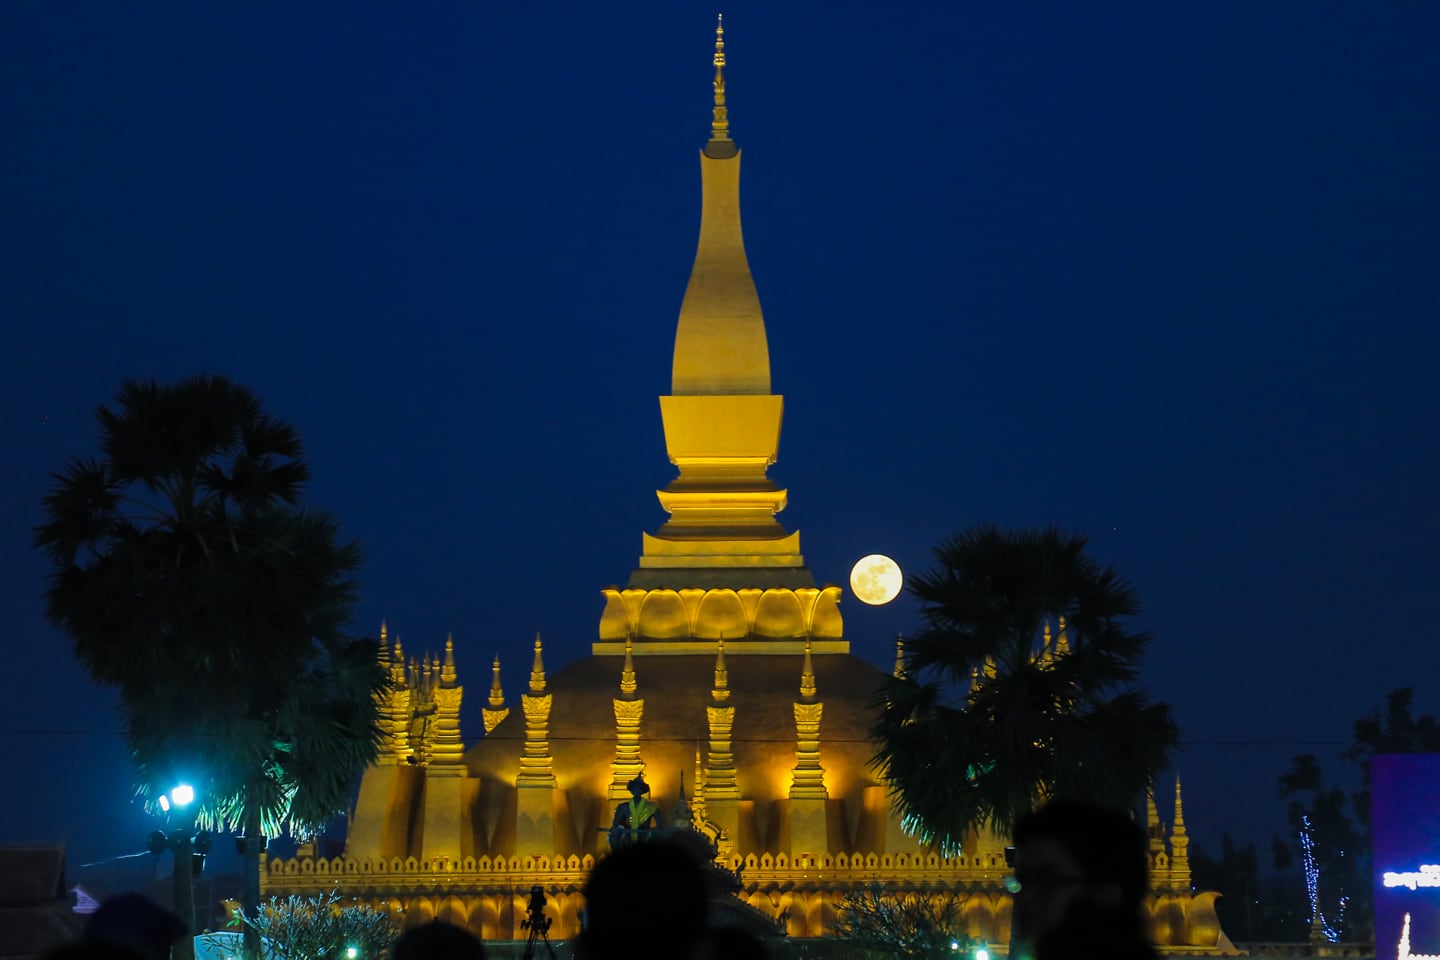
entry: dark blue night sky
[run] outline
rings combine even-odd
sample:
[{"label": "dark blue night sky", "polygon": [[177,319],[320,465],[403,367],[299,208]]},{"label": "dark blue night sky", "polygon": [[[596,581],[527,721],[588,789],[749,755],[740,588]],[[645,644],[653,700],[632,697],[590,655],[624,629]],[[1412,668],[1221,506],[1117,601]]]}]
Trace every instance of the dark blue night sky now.
[{"label": "dark blue night sky", "polygon": [[[1381,706],[1388,689],[1414,683],[1420,712],[1436,711],[1437,508],[1440,320],[1440,3],[943,4],[741,0],[726,6],[732,132],[745,152],[742,198],[749,255],[767,320],[775,388],[788,402],[777,478],[817,580],[842,583],[856,557],[882,551],[918,571],[935,542],[975,522],[1074,527],[1136,583],[1155,637],[1143,680],[1183,722],[1187,823],[1199,846],[1216,851],[1222,831],[1263,840],[1284,826],[1274,781],[1292,753],[1338,754],[1355,716]],[[66,840],[78,861],[136,850],[151,825],[134,806],[111,697],[89,684],[41,613],[45,561],[28,544],[50,472],[93,447],[93,412],[127,378],[221,372],[249,384],[302,431],[315,478],[310,496],[368,549],[357,629],[387,620],[409,650],[438,649],[453,630],[472,737],[496,652],[517,695],[537,629],[552,669],[589,652],[607,585],[622,583],[663,514],[652,492],[670,480],[655,396],[668,392],[672,336],[699,226],[698,151],[708,134],[713,8],[696,4],[107,4],[12,0],[0,12],[0,370],[5,638],[0,723],[12,787],[0,792],[0,841]],[[884,664],[895,633],[918,626],[913,602],[873,610],[846,598],[847,632],[857,653]]]}]

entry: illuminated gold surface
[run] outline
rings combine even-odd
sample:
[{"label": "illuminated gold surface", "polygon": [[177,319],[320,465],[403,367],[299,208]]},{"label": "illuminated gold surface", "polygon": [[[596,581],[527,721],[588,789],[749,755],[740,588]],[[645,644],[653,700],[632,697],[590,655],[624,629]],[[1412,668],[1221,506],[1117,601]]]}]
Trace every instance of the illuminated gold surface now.
[{"label": "illuminated gold surface", "polygon": [[504,705],[504,695],[500,675],[500,659],[498,654],[494,656],[492,683],[488,699],[488,707],[482,709],[482,722],[484,730],[487,734],[497,726],[509,713],[509,708]]},{"label": "illuminated gold surface", "polygon": [[712,115],[712,126],[711,143],[708,147],[713,155],[724,156],[724,144],[730,140],[729,133],[728,112],[725,100],[725,83],[723,69],[726,63],[724,44],[723,14],[719,14],[717,20],[715,50],[713,61],[715,75],[713,83],[714,97],[714,105]]},{"label": "illuminated gold surface", "polygon": [[[798,534],[786,531],[775,518],[786,505],[786,493],[765,475],[777,458],[784,398],[771,393],[770,364],[764,319],[744,248],[739,201],[740,154],[730,136],[726,102],[724,33],[722,21],[717,24],[712,135],[701,154],[702,208],[697,251],[676,327],[672,368],[672,395],[659,398],[667,452],[679,475],[657,496],[670,517],[655,533],[642,536],[642,555],[628,585],[636,589],[719,588],[810,588],[815,584],[801,554]],[[713,640],[723,627],[707,615],[693,637]],[[741,640],[750,634],[726,630],[726,634]],[[678,635],[666,632],[657,636],[665,640]]]},{"label": "illuminated gold surface", "polygon": [[[573,936],[579,927],[582,882],[603,847],[618,785],[642,768],[663,811],[672,813],[685,769],[695,771],[691,821],[716,845],[722,863],[742,871],[741,900],[783,923],[790,936],[822,936],[843,892],[876,883],[902,891],[953,889],[961,893],[968,932],[1000,945],[1008,939],[1011,899],[1002,891],[1005,839],[985,830],[964,838],[964,855],[946,860],[918,847],[891,813],[885,782],[871,765],[870,704],[885,674],[849,654],[839,611],[840,588],[814,586],[795,535],[775,521],[787,495],[765,476],[777,455],[784,400],[772,394],[764,326],[741,240],[738,197],[739,156],[728,131],[723,30],[717,29],[712,134],[701,159],[704,207],[699,248],[676,333],[672,396],[660,399],[666,447],[680,474],[659,496],[671,519],[652,537],[627,589],[609,588],[593,655],[548,674],[537,635],[529,686],[517,715],[505,708],[496,656],[483,737],[453,763],[460,687],[450,643],[444,657],[411,662],[382,626],[381,660],[394,684],[380,699],[384,741],[378,763],[365,772],[343,859],[321,860],[310,847],[294,860],[270,859],[262,884],[266,893],[311,895],[333,889],[381,903],[413,925],[444,918],[493,939],[525,939],[526,893],[533,884],[544,886],[554,939]],[[1147,907],[1158,944],[1189,953],[1216,953],[1224,946],[1210,893],[1192,896],[1177,783],[1175,830],[1151,853],[1156,896]],[[903,646],[897,640],[895,673],[903,673]],[[1068,643],[1062,622],[1053,651]]]},{"label": "illuminated gold surface", "polygon": [[[724,637],[735,652],[802,652],[804,639],[833,642],[817,649],[826,652],[845,652],[834,645],[843,643],[843,622],[838,608],[842,590],[834,585],[821,588],[739,588],[625,589],[607,588],[602,592],[607,602],[599,626],[600,642],[592,652],[622,652],[606,645],[606,641],[621,643],[633,637],[635,655],[651,655],[664,652],[667,645],[675,652],[698,652]],[[694,649],[683,645],[687,641],[699,642],[702,646]],[[795,641],[777,646],[775,641]]]},{"label": "illuminated gold surface", "polygon": [[[547,684],[542,654],[542,643],[538,633],[534,642],[534,659],[531,673],[530,692],[521,698],[525,727],[524,748],[519,760],[519,772],[516,779],[517,786],[530,786],[553,787],[556,783],[548,741],[549,722],[553,703],[553,695],[543,692]],[[543,809],[531,812],[531,821],[538,822],[542,819]]]}]

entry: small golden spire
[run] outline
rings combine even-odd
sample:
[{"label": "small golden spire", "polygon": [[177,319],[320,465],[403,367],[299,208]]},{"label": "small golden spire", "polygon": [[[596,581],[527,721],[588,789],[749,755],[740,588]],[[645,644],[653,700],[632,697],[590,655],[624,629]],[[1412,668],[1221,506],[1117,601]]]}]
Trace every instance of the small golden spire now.
[{"label": "small golden spire", "polygon": [[544,691],[546,684],[545,670],[542,655],[542,641],[538,631],[534,643],[534,658],[531,671],[530,688],[531,693],[539,693]]},{"label": "small golden spire", "polygon": [[386,643],[388,638],[387,623],[383,618],[380,627],[380,640],[382,644]]},{"label": "small golden spire", "polygon": [[391,672],[392,680],[397,684],[405,686],[407,678],[407,667],[401,639],[397,634],[393,650]]},{"label": "small golden spire", "polygon": [[1172,834],[1176,836],[1184,836],[1186,833],[1183,816],[1183,808],[1180,777],[1178,772],[1176,776],[1174,818]]},{"label": "small golden spire", "polygon": [[488,701],[491,707],[499,709],[504,706],[504,695],[501,683],[500,671],[501,671],[500,659],[497,653],[494,657],[492,669],[492,683]]},{"label": "small golden spire", "polygon": [[723,14],[717,14],[717,21],[715,50],[713,61],[715,76],[713,83],[714,99],[711,142],[730,142],[729,132],[728,111],[726,104],[724,69],[726,62],[724,42]]},{"label": "small golden spire", "polygon": [[805,643],[800,690],[803,699],[812,699],[816,694],[816,684],[811,653],[811,641],[808,637]]},{"label": "small golden spire", "polygon": [[714,672],[712,696],[715,701],[722,702],[728,699],[730,694],[728,687],[728,670],[726,666],[724,655],[724,642],[723,637],[717,641],[717,655]]},{"label": "small golden spire", "polygon": [[1164,830],[1160,821],[1152,783],[1146,790],[1146,831],[1149,847],[1151,853],[1162,852],[1164,848]]},{"label": "small golden spire", "polygon": [[622,693],[628,696],[637,693],[637,684],[632,657],[632,641],[627,637],[625,645],[625,655],[620,686]]},{"label": "small golden spire", "polygon": [[453,634],[447,634],[443,664],[440,670],[440,679],[443,686],[449,687],[454,686],[457,679],[457,673],[453,648]]},{"label": "small golden spire", "polygon": [[896,641],[896,651],[893,672],[893,676],[897,679],[904,679],[905,675],[904,663],[903,640],[903,635],[897,634]]},{"label": "small golden spire", "polygon": [[1060,616],[1058,622],[1059,631],[1056,641],[1056,652],[1057,656],[1063,656],[1069,654],[1069,643],[1066,626],[1067,625],[1065,616]]}]

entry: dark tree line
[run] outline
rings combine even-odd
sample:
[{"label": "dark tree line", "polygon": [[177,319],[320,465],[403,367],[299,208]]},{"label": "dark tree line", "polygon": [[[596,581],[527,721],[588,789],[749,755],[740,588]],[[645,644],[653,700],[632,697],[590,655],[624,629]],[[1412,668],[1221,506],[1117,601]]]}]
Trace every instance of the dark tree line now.
[{"label": "dark tree line", "polygon": [[[1413,689],[1403,687],[1389,693],[1385,707],[1355,720],[1353,742],[1336,757],[1342,773],[1358,773],[1359,788],[1348,792],[1327,778],[1320,760],[1313,754],[1297,755],[1278,781],[1279,794],[1288,801],[1289,837],[1273,839],[1269,851],[1272,870],[1261,874],[1261,858],[1253,843],[1241,847],[1224,835],[1218,856],[1209,856],[1192,844],[1191,860],[1195,885],[1224,893],[1216,908],[1223,928],[1233,940],[1247,942],[1291,942],[1307,940],[1316,934],[1347,942],[1363,942],[1373,938],[1372,840],[1369,760],[1377,754],[1440,752],[1440,725],[1433,716],[1413,716]],[[1307,857],[1315,868],[1320,924],[1313,915],[1305,872]]]}]

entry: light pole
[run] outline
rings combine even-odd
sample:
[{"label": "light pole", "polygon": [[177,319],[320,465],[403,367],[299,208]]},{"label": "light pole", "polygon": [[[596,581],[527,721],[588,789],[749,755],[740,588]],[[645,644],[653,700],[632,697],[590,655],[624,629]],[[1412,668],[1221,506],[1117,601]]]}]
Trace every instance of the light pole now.
[{"label": "light pole", "polygon": [[[147,840],[147,849],[157,856],[168,849],[174,852],[173,887],[174,910],[185,926],[185,933],[172,947],[172,960],[194,960],[194,876],[202,872],[205,856],[211,846],[211,837],[205,830],[192,835],[193,821],[168,833],[154,831]],[[181,822],[186,823],[182,812],[194,801],[194,790],[189,784],[180,784],[159,798],[159,806],[168,815],[172,810],[181,814]]]}]

